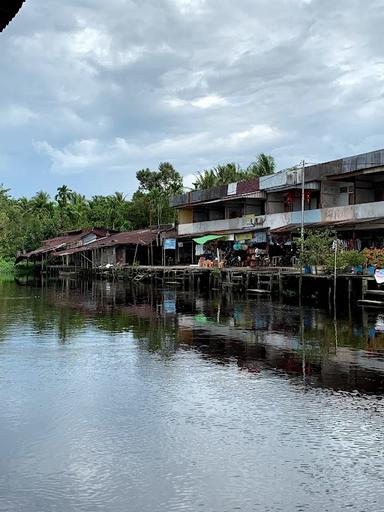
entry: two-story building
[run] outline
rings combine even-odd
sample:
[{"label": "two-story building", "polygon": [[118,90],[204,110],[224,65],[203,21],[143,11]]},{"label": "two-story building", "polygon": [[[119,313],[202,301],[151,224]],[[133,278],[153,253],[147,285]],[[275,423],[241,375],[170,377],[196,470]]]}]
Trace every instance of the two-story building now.
[{"label": "two-story building", "polygon": [[261,178],[200,191],[193,191],[172,199],[171,205],[178,209],[178,240],[183,248],[180,252],[186,262],[194,253],[193,239],[205,235],[219,235],[231,240],[256,240],[263,241],[277,235],[291,236],[297,234],[301,224],[302,212],[302,193],[304,189],[304,223],[306,227],[328,226],[336,229],[342,238],[351,241],[352,246],[357,239],[356,247],[375,245],[384,247],[384,149],[372,152],[319,164],[285,170]]},{"label": "two-story building", "polygon": [[364,235],[366,240],[376,238],[381,234],[381,230],[384,226],[384,150],[372,152],[315,165],[308,166],[303,169],[282,171],[274,175],[260,178],[260,190],[267,192],[267,200],[265,226],[272,232],[281,231],[291,231],[299,226],[301,222],[301,193],[302,181],[304,172],[304,203],[305,207],[304,216],[305,225],[333,226],[342,232],[349,231],[359,235]]},{"label": "two-story building", "polygon": [[260,190],[259,178],[212,188],[205,190],[196,190],[171,199],[171,205],[178,210],[178,250],[179,262],[195,262],[195,239],[205,235],[219,235],[230,240],[242,240],[253,237],[256,229],[262,233],[263,229],[258,229],[259,224],[262,225],[265,213],[266,192]]}]

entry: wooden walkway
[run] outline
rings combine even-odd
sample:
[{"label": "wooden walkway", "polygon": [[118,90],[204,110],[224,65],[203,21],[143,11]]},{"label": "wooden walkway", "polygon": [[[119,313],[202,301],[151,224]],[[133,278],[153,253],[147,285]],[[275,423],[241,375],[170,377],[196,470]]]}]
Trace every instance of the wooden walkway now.
[{"label": "wooden walkway", "polygon": [[336,284],[337,290],[335,290],[335,280],[333,274],[303,274],[295,268],[289,267],[254,267],[206,268],[193,265],[183,266],[138,266],[118,265],[114,266],[89,269],[57,266],[48,268],[48,272],[58,273],[63,276],[119,280],[124,280],[131,283],[150,283],[157,286],[168,287],[176,287],[180,289],[197,289],[231,291],[240,291],[246,295],[275,295],[280,297],[284,295],[313,296],[321,295],[330,304],[335,298],[337,292],[340,300],[364,301],[366,305],[374,301],[376,305],[384,305],[384,294],[378,287],[373,277],[367,275],[337,274]]}]

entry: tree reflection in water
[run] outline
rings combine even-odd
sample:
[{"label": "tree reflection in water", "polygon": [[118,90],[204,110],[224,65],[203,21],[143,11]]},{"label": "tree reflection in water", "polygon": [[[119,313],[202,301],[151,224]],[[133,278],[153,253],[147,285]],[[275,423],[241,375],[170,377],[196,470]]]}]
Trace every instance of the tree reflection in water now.
[{"label": "tree reflection in water", "polygon": [[384,391],[384,320],[380,313],[358,309],[340,314],[336,319],[326,311],[318,308],[283,304],[260,298],[249,298],[210,291],[200,294],[119,282],[63,280],[35,282],[0,283],[0,340],[4,340],[9,330],[17,328],[17,323],[30,324],[32,330],[43,337],[54,334],[61,344],[74,342],[79,334],[89,329],[96,329],[117,336],[127,332],[142,349],[157,353],[163,357],[171,357],[175,351],[191,349],[199,351],[202,357],[221,364],[231,364],[235,361],[241,369],[254,373],[271,370],[293,376],[301,376],[305,385],[322,386],[337,389],[379,392]]}]

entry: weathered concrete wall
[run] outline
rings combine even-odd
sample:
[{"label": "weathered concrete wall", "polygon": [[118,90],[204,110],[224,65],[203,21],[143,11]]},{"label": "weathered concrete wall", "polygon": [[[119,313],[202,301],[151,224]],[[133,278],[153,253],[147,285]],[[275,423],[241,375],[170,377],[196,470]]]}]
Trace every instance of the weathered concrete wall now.
[{"label": "weathered concrete wall", "polygon": [[361,180],[356,179],[355,186],[355,203],[358,204],[371,202],[375,202],[375,185],[373,181]]},{"label": "weathered concrete wall", "polygon": [[268,214],[281,213],[284,211],[284,200],[283,193],[281,192],[272,192],[268,194],[268,199],[266,205],[266,213]]},{"label": "weathered concrete wall", "polygon": [[265,176],[260,178],[260,190],[270,190],[276,188],[280,188],[288,186],[297,186],[301,181],[301,170],[286,170],[274,174],[269,176]]},{"label": "weathered concrete wall", "polygon": [[[352,187],[352,193],[353,191],[353,184],[346,182],[323,181],[321,185],[321,204],[323,208],[335,207],[340,206],[348,206],[349,202],[349,198],[348,187]],[[344,188],[346,190],[344,193]]]},{"label": "weathered concrete wall", "polygon": [[[190,235],[206,233],[212,233],[224,231],[235,231],[254,227],[255,230],[264,228],[275,229],[301,223],[301,210],[296,211],[270,214],[263,216],[245,216],[241,218],[190,224],[179,225],[179,235]],[[356,205],[342,206],[328,208],[309,210],[305,210],[304,215],[304,220],[305,224],[312,224],[329,223],[341,221],[352,221],[367,220],[379,218],[384,218],[384,201]]]},{"label": "weathered concrete wall", "polygon": [[181,235],[193,235],[209,233],[215,233],[223,231],[235,231],[253,227],[254,221],[257,217],[259,223],[263,225],[264,216],[248,215],[240,218],[230,219],[225,219],[214,221],[210,221],[188,224],[179,225],[178,234]]},{"label": "weathered concrete wall", "polygon": [[330,208],[321,210],[321,222],[345,221],[366,220],[378,218],[384,218],[384,200],[379,202],[375,202],[343,207]]}]

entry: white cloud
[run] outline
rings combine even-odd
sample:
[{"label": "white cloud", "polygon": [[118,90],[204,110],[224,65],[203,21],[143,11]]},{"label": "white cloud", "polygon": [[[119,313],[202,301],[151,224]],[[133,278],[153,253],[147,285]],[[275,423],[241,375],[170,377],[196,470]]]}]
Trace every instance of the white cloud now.
[{"label": "white cloud", "polygon": [[214,94],[213,95],[209,95],[195,99],[195,100],[191,101],[191,104],[196,107],[205,109],[208,108],[215,106],[223,106],[227,104],[226,99]]},{"label": "white cloud", "polygon": [[63,176],[87,190],[86,184],[94,185],[94,174],[111,173],[98,192],[121,185],[122,178],[132,184],[135,171],[143,167],[156,167],[159,161],[168,160],[189,176],[219,162],[234,161],[246,166],[261,151],[276,155],[278,167],[286,167],[304,158],[311,161],[327,160],[359,151],[374,150],[384,137],[382,110],[384,94],[384,61],[382,57],[384,12],[380,0],[371,0],[369,10],[363,1],[257,0],[209,0],[124,1],[76,0],[39,2],[32,0],[25,3],[21,12],[1,35],[0,153],[9,170],[10,184],[16,192],[28,194],[45,186],[52,189]]},{"label": "white cloud", "polygon": [[2,108],[0,106],[0,126],[4,126],[5,129],[11,127],[20,127],[38,119],[38,114],[29,108],[22,105],[12,104]]},{"label": "white cloud", "polygon": [[173,138],[169,137],[161,139],[155,142],[139,144],[120,137],[106,143],[102,141],[93,139],[75,141],[61,148],[54,147],[46,141],[38,141],[34,143],[34,147],[40,154],[49,158],[51,163],[51,167],[54,172],[63,175],[69,175],[75,173],[83,173],[91,170],[104,172],[121,170],[126,171],[127,167],[134,165],[138,168],[144,166],[140,162],[148,161],[155,162],[167,160],[173,161],[187,157],[192,160],[198,155],[200,159],[209,155],[213,147],[217,152],[231,160],[231,152],[247,148],[251,150],[253,146],[261,141],[271,141],[281,136],[279,132],[270,127],[261,125],[252,127],[246,131],[229,133],[221,137],[212,138],[208,132],[203,132],[196,134],[184,134]]},{"label": "white cloud", "polygon": [[174,108],[187,107],[194,107],[202,109],[207,109],[213,107],[224,106],[227,104],[227,100],[224,98],[214,94],[200,97],[190,100],[186,100],[178,98],[169,98],[165,99],[165,103],[170,106]]},{"label": "white cloud", "polygon": [[206,0],[171,0],[175,7],[179,10],[181,14],[186,15],[192,15],[190,14],[200,15],[204,13],[205,9]]},{"label": "white cloud", "polygon": [[183,181],[183,185],[187,190],[195,188],[193,186],[193,185],[196,180],[196,175],[194,174],[188,174],[184,176]]}]

